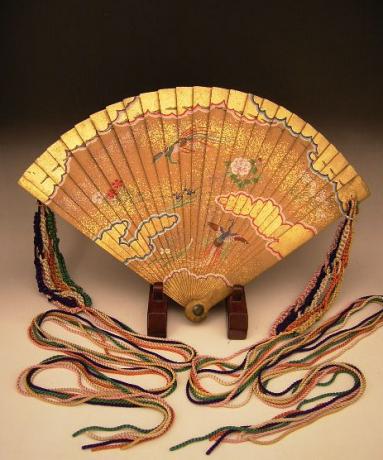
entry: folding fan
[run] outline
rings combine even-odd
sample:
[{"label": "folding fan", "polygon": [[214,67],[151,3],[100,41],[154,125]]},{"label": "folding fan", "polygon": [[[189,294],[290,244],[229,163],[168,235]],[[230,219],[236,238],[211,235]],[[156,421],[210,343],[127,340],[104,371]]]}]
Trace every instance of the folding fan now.
[{"label": "folding fan", "polygon": [[348,199],[363,200],[369,193],[365,183],[341,153],[322,135],[310,125],[288,110],[265,99],[238,91],[212,87],[179,87],[141,94],[111,105],[76,125],[38,157],[18,181],[20,185],[95,242],[150,283],[163,282],[165,293],[185,308],[186,317],[196,322],[205,317],[210,308],[229,294],[234,286],[246,284],[311,238],[346,211]]}]

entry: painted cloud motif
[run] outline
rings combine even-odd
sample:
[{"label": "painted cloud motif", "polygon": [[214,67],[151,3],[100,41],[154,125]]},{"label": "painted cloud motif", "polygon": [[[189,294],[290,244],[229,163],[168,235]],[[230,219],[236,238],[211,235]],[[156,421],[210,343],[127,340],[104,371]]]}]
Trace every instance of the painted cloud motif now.
[{"label": "painted cloud motif", "polygon": [[157,237],[165,233],[175,227],[179,221],[179,214],[173,214],[164,213],[160,214],[153,214],[139,224],[131,239],[126,239],[130,224],[127,220],[117,221],[101,231],[96,240],[106,241],[117,232],[119,245],[124,248],[127,256],[123,262],[127,265],[134,261],[141,261],[145,260],[153,254],[156,248],[153,242]]},{"label": "painted cloud motif", "polygon": [[294,249],[298,244],[308,240],[316,233],[315,229],[300,222],[294,224],[286,220],[281,208],[272,198],[255,198],[245,192],[240,192],[234,193],[232,192],[226,195],[221,195],[216,198],[216,202],[224,212],[227,212],[237,217],[248,218],[257,234],[259,236],[266,241],[266,249],[280,259],[284,257]]}]

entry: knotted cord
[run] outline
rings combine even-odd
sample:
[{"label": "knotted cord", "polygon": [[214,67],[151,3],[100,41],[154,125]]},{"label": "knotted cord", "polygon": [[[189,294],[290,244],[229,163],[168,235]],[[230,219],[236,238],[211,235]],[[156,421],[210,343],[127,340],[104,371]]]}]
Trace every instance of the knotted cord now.
[{"label": "knotted cord", "polygon": [[[326,312],[333,301],[347,265],[357,204],[353,199],[348,204],[346,219],[339,225],[334,242],[322,266],[311,279],[302,295],[280,315],[272,327],[270,336],[225,358],[219,359],[206,355],[197,355],[193,348],[181,342],[138,334],[122,322],[92,307],[90,297],[70,277],[60,250],[54,215],[45,205],[39,203],[34,222],[36,279],[39,289],[57,308],[38,315],[29,327],[29,337],[40,347],[64,353],[54,356],[26,369],[20,374],[17,385],[21,393],[54,404],[73,406],[81,403],[125,407],[143,407],[158,411],[164,418],[155,428],[145,429],[129,424],[112,427],[91,426],[80,429],[73,436],[84,434],[97,442],[85,445],[83,449],[100,450],[114,448],[126,449],[146,440],[160,436],[168,430],[174,419],[174,412],[164,398],[173,392],[177,385],[176,373],[191,368],[186,393],[192,403],[214,407],[236,407],[244,405],[254,394],[268,405],[279,408],[296,407],[257,425],[223,426],[206,435],[185,441],[170,448],[175,450],[197,441],[208,440],[214,441],[206,454],[210,454],[221,443],[237,443],[247,441],[259,444],[270,444],[325,415],[335,412],[353,403],[362,395],[365,388],[365,378],[359,369],[347,363],[334,363],[334,359],[381,326],[383,321],[383,308],[346,328],[355,314],[362,315],[370,304],[378,304],[383,307],[383,295],[361,297],[339,313],[318,326],[312,327]],[[77,387],[50,389],[34,384],[36,375],[54,368],[66,369],[77,377]],[[162,386],[146,388],[120,379],[139,375],[159,376],[165,382]],[[44,327],[50,322],[66,331],[82,337],[91,347],[78,344],[49,333]],[[270,390],[269,384],[277,378],[298,371],[306,371],[305,375],[278,392]],[[347,389],[310,396],[315,389],[331,386],[341,374],[348,376],[352,383]],[[208,391],[201,381],[211,379],[230,390],[219,392]],[[237,398],[246,393],[246,397],[239,402]],[[243,355],[241,363],[235,362]]]}]

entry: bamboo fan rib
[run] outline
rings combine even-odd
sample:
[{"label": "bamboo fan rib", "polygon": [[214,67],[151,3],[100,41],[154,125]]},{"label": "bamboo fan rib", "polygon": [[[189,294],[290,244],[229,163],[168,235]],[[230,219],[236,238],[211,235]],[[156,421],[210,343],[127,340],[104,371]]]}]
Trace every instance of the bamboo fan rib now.
[{"label": "bamboo fan rib", "polygon": [[91,239],[150,283],[162,281],[167,294],[185,308],[186,317],[196,322],[203,319],[211,307],[228,295],[235,284],[244,285],[286,256],[344,213],[349,199],[363,200],[369,193],[367,185],[339,151],[323,136],[309,124],[286,109],[260,97],[234,90],[194,86],[163,89],[128,98],[92,115],[67,132],[36,159],[19,180],[20,185]]}]

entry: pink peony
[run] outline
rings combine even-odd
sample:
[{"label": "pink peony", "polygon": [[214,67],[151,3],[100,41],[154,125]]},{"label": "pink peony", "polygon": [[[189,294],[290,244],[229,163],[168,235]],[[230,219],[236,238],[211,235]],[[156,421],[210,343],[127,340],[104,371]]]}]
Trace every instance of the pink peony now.
[{"label": "pink peony", "polygon": [[234,174],[241,177],[248,175],[251,169],[251,164],[249,160],[245,158],[239,157],[233,160],[230,165],[230,168],[233,174]]}]

